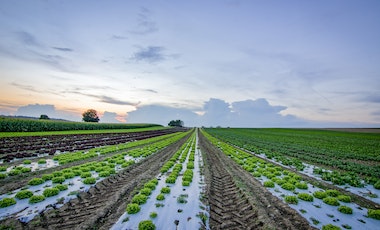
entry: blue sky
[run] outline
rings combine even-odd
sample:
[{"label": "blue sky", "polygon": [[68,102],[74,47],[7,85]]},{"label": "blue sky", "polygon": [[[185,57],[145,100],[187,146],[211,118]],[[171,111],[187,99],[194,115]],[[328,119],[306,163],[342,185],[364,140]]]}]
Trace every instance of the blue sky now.
[{"label": "blue sky", "polygon": [[181,119],[189,126],[290,127],[361,127],[380,127],[380,1],[375,0],[265,1],[214,0],[206,1],[114,1],[97,1],[91,0],[63,1],[35,0],[31,1],[0,1],[0,114],[38,116],[43,113],[53,117],[80,121],[82,112],[90,107],[100,112],[101,122],[150,122],[166,124],[173,119]]}]

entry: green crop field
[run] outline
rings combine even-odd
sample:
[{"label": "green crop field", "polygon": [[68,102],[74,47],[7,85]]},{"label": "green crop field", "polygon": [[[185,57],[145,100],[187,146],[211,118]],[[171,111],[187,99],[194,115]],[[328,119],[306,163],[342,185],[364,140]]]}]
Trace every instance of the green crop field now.
[{"label": "green crop field", "polygon": [[130,129],[143,128],[158,127],[162,127],[161,125],[153,124],[121,124],[111,123],[113,124],[105,123],[76,122],[49,120],[26,119],[20,118],[14,118],[0,117],[0,132],[36,132],[59,131],[86,130],[91,130]]},{"label": "green crop field", "polygon": [[275,158],[287,165],[293,165],[299,169],[302,169],[302,162],[305,162],[326,167],[330,169],[353,173],[359,176],[373,177],[373,180],[380,177],[380,133],[365,133],[307,129],[243,129],[235,128],[225,129],[219,128],[217,129],[205,129],[208,133],[227,142],[257,153],[263,153],[270,158]]}]

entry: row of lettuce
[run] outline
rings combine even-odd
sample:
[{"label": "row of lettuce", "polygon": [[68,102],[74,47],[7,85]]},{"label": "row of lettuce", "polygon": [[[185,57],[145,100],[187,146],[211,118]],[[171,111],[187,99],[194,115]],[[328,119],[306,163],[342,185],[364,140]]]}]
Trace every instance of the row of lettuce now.
[{"label": "row of lettuce", "polygon": [[304,162],[324,166],[328,168],[337,170],[325,170],[321,168],[315,168],[314,173],[319,174],[323,180],[330,181],[337,185],[343,185],[347,184],[356,187],[364,187],[363,178],[365,183],[370,184],[376,189],[380,189],[380,134],[364,133],[354,133],[319,130],[287,129],[206,129],[207,132],[224,141],[231,144],[258,154],[264,154],[268,159],[272,159],[285,165],[294,167],[301,172],[305,167]]},{"label": "row of lettuce", "polygon": [[[87,151],[79,151],[67,153],[60,154],[53,157],[53,160],[58,163],[59,167],[66,164],[84,160],[91,159],[98,157],[102,155],[110,154],[143,145],[153,142],[162,140],[176,135],[178,134],[174,133],[138,141],[129,142],[121,144],[110,146],[99,147],[91,149]],[[31,167],[32,163],[36,163],[42,167],[46,167],[47,160],[43,158],[37,159],[28,159],[23,161],[23,163],[17,166],[8,166],[4,165],[0,166],[0,179],[4,179],[10,176],[15,176],[24,174],[28,173],[32,171]],[[144,158],[147,153],[143,152],[143,150],[137,149],[128,153],[129,156],[134,157],[140,156],[141,151]],[[127,162],[123,162],[123,159],[119,159],[119,161],[112,163],[124,164],[128,164]],[[150,151],[156,150],[151,146]]]},{"label": "row of lettuce", "polygon": [[[182,178],[182,186],[187,187],[192,183],[193,178],[193,174],[195,154],[195,131],[193,134],[160,169],[161,175],[167,175],[165,180],[166,186],[161,187],[160,191],[154,199],[158,202],[165,200],[167,196],[171,193],[171,186],[176,184],[178,178],[180,174],[183,170],[183,165],[187,159],[186,169],[183,173]],[[140,206],[144,204],[149,200],[152,193],[156,188],[158,181],[156,177],[143,185],[143,187],[133,196],[131,200],[127,205],[126,212],[129,216],[140,212],[141,208]],[[151,212],[149,216],[152,219],[146,220],[141,220],[138,226],[138,229],[155,229],[156,227],[153,221],[151,221],[159,215],[155,212]],[[186,203],[186,196],[177,196],[177,203]],[[155,203],[157,208],[164,206],[160,203]],[[125,217],[127,218],[122,221],[128,221],[129,217]]]},{"label": "row of lettuce", "polygon": [[[171,184],[175,184],[178,177],[183,167],[182,165],[185,161],[188,156],[189,158],[187,168],[184,173],[182,179],[183,177],[182,186],[189,186],[192,181],[193,176],[194,162],[195,145],[194,134],[187,142],[183,144],[177,152],[161,167],[160,171],[162,174],[170,172],[168,176],[165,181],[168,185]],[[157,179],[155,178],[150,181],[146,183],[140,191],[133,197],[131,201],[127,206],[126,210],[128,214],[134,214],[140,211],[139,205],[145,204],[149,197],[152,191],[158,183]],[[161,201],[165,199],[165,195],[170,194],[170,188],[171,187],[167,186],[160,189],[160,194],[156,196],[156,201]],[[190,149],[191,151],[189,156]]]},{"label": "row of lettuce", "polygon": [[[182,132],[148,139],[120,145],[99,148],[88,151],[88,153],[80,152],[62,154],[57,157],[64,158],[67,163],[67,159],[71,159],[70,162],[86,159],[98,156],[98,154],[94,155],[89,152],[99,152],[101,154],[117,153],[100,161],[96,160],[78,165],[59,170],[49,174],[44,174],[39,177],[32,178],[19,192],[15,193],[10,192],[8,197],[6,197],[0,200],[0,208],[4,208],[16,204],[17,200],[28,199],[30,204],[41,202],[47,197],[58,195],[60,191],[67,190],[69,184],[64,184],[66,181],[79,176],[84,184],[94,184],[101,179],[107,177],[116,173],[118,169],[125,168],[135,163],[135,159],[142,159],[160,150],[186,136],[189,132]],[[27,188],[43,184],[46,182],[52,182],[53,186],[51,187],[45,188],[42,194],[34,193]],[[123,150],[141,145],[142,145],[142,147],[133,149],[128,151]],[[98,178],[92,177],[97,174]],[[84,157],[77,157],[81,155]]]},{"label": "row of lettuce", "polygon": [[[247,171],[257,178],[261,178],[265,177],[266,179],[262,185],[268,188],[274,188],[276,185],[285,190],[289,191],[289,195],[284,195],[283,200],[290,204],[298,204],[299,200],[308,202],[312,202],[316,199],[332,207],[337,205],[337,209],[340,213],[349,214],[353,214],[353,209],[346,204],[351,203],[351,197],[340,193],[339,191],[332,189],[322,190],[324,189],[318,189],[311,194],[308,191],[309,186],[314,186],[307,183],[308,182],[303,181],[301,176],[295,173],[275,165],[274,164],[257,157],[238,148],[228,144],[212,136],[203,130],[202,133],[214,146],[218,147],[221,151]],[[380,210],[372,209],[368,209],[367,216],[380,221]],[[325,226],[321,229],[327,228],[330,224]],[[304,192],[298,192],[300,191],[306,191]]]}]

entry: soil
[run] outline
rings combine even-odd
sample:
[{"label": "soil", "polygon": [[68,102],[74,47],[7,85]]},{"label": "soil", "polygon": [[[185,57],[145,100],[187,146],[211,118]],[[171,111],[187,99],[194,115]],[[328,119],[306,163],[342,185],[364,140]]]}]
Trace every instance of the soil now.
[{"label": "soil", "polygon": [[[36,171],[24,174],[20,174],[15,176],[10,176],[4,179],[0,180],[0,194],[4,194],[23,187],[26,186],[29,180],[35,177],[38,177],[44,174],[49,174],[54,172],[55,171],[61,170],[65,168],[83,164],[88,162],[95,161],[100,161],[106,158],[111,157],[114,155],[120,153],[118,152],[114,152],[116,153],[112,153],[104,155],[100,155],[99,157],[95,158],[90,158],[78,161],[73,162],[55,167]],[[149,138],[149,137],[145,135],[143,137],[139,137],[138,136],[139,140]],[[42,157],[45,159],[52,159],[53,157],[54,156],[50,156],[46,157]],[[21,162],[16,162],[12,165],[16,165],[20,163]],[[7,164],[7,166],[11,165],[12,164]],[[167,133],[163,133],[162,135],[166,134]],[[156,136],[157,132],[154,136]],[[138,146],[136,147],[140,147],[142,146]],[[37,159],[39,158],[34,158]]]},{"label": "soil", "polygon": [[251,175],[234,162],[218,149],[211,144],[200,133],[199,142],[205,163],[205,174],[207,186],[207,197],[210,209],[210,220],[209,224],[211,229],[310,229],[315,229],[298,213],[268,191]]},{"label": "soil", "polygon": [[15,159],[21,160],[20,159],[25,158],[36,157],[40,155],[53,155],[57,152],[70,152],[89,149],[102,146],[110,145],[114,145],[131,141],[139,140],[181,131],[181,129],[172,128],[174,129],[153,130],[149,131],[120,133],[86,134],[64,135],[36,136],[14,137],[10,137],[0,138],[0,159],[5,162],[9,162]]},{"label": "soil", "polygon": [[139,187],[142,187],[143,183],[151,179],[158,174],[161,167],[179,148],[184,143],[187,138],[183,139],[157,153],[150,156],[138,163],[133,165],[114,176],[112,176],[98,183],[88,191],[80,193],[76,199],[73,199],[60,208],[53,207],[49,210],[45,210],[28,223],[23,223],[12,217],[0,222],[1,226],[12,226],[16,229],[109,229],[125,211],[127,204]]}]

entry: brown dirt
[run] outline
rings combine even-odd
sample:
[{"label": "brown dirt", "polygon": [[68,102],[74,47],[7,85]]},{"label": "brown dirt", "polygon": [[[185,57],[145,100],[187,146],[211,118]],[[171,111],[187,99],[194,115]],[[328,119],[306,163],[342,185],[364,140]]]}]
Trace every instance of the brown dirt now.
[{"label": "brown dirt", "polygon": [[137,188],[141,187],[143,183],[151,179],[158,174],[161,167],[178,149],[185,141],[186,138],[183,139],[159,152],[148,157],[139,163],[133,165],[125,170],[98,183],[87,192],[80,193],[77,198],[70,201],[60,208],[54,208],[44,211],[27,223],[22,223],[12,217],[0,222],[0,224],[7,226],[14,226],[15,229],[82,229],[109,229],[125,211],[127,203],[132,197]]},{"label": "brown dirt", "polygon": [[[120,153],[121,152],[115,152],[113,153],[105,154],[95,158],[90,158],[78,161],[73,162],[58,166],[46,169],[36,171],[28,173],[21,174],[14,176],[10,176],[4,179],[0,180],[0,194],[4,194],[23,187],[27,185],[28,181],[35,177],[39,177],[43,175],[44,174],[49,174],[54,172],[60,170],[70,167],[80,165],[89,162],[96,161],[100,161],[104,159]],[[136,148],[142,147],[144,145],[141,145],[127,149],[122,150],[127,151]],[[54,156],[50,156],[46,157],[42,157],[45,159],[52,159],[53,157]],[[34,158],[37,159],[39,158]],[[19,161],[18,164],[20,163]]]},{"label": "brown dirt", "polygon": [[199,141],[205,163],[205,171],[207,187],[207,195],[210,208],[210,229],[295,229],[299,230],[304,229],[314,229],[304,218],[278,198],[274,196],[262,186],[260,182],[225,155],[221,151],[211,144],[200,134],[200,140]]}]

